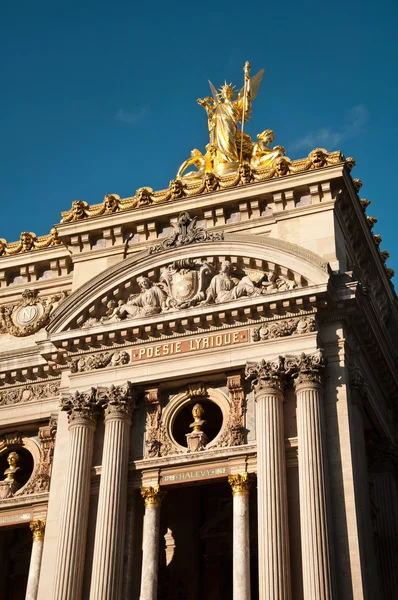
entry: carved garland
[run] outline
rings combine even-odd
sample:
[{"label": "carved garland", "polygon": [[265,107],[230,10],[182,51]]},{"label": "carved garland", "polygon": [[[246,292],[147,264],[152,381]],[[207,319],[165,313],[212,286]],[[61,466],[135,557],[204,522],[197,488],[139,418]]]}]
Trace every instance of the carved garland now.
[{"label": "carved garland", "polygon": [[58,395],[60,386],[60,380],[54,380],[49,382],[44,383],[24,385],[24,386],[13,387],[0,391],[0,406],[4,405],[8,405],[34,401],[39,399],[55,397]]}]

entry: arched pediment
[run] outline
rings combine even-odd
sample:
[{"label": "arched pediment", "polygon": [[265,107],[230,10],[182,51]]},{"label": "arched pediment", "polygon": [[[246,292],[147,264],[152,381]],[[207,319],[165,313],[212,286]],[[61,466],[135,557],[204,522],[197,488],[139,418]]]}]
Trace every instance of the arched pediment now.
[{"label": "arched pediment", "polygon": [[[176,247],[152,254],[148,250],[133,255],[99,274],[73,293],[55,312],[47,329],[48,333],[57,333],[62,331],[146,316],[150,319],[161,312],[171,312],[203,303],[219,305],[232,300],[259,295],[266,295],[280,291],[323,284],[328,282],[328,264],[314,253],[293,244],[268,237],[245,235],[227,234],[223,240],[213,240]],[[153,291],[142,296],[145,286]],[[224,270],[223,278],[213,279]]]}]

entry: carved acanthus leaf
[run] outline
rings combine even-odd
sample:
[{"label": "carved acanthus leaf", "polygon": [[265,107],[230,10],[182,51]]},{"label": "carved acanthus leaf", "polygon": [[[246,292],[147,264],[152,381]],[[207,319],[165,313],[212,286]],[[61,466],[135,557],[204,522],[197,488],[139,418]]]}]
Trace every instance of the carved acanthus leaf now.
[{"label": "carved acanthus leaf", "polygon": [[109,365],[113,367],[128,364],[130,360],[129,354],[125,351],[117,351],[115,352],[103,352],[92,355],[84,356],[80,356],[79,358],[71,360],[71,371],[72,373],[89,371],[104,368]]},{"label": "carved acanthus leaf", "polygon": [[252,379],[252,387],[257,393],[269,389],[273,389],[277,391],[283,390],[284,384],[284,376],[285,374],[283,358],[279,356],[272,360],[268,361],[262,360],[256,363],[246,363],[245,373],[246,379]]},{"label": "carved acanthus leaf", "polygon": [[311,332],[315,330],[315,316],[308,316],[310,317],[291,318],[293,319],[282,320],[275,323],[267,322],[257,328],[252,329],[252,341],[260,341],[293,335],[299,335],[305,333]]},{"label": "carved acanthus leaf", "polygon": [[57,396],[59,392],[60,380],[54,380],[49,382],[36,384],[27,384],[29,385],[11,387],[4,390],[0,391],[0,406],[28,402],[44,398]]}]

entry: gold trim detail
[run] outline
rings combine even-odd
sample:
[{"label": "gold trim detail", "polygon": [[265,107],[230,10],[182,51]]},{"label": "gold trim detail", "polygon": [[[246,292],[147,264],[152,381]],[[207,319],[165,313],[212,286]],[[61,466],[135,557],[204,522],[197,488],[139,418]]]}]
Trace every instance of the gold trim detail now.
[{"label": "gold trim detail", "polygon": [[30,521],[30,530],[32,531],[33,535],[33,541],[35,541],[40,540],[44,538],[46,522],[45,518],[41,520]]},{"label": "gold trim detail", "polygon": [[252,482],[249,472],[246,472],[241,474],[229,475],[228,480],[229,484],[231,485],[232,491],[233,496],[245,495],[249,495],[249,493]]},{"label": "gold trim detail", "polygon": [[144,499],[145,503],[145,507],[160,507],[162,501],[166,494],[166,492],[161,490],[159,485],[154,486],[144,487],[141,488],[141,494]]}]

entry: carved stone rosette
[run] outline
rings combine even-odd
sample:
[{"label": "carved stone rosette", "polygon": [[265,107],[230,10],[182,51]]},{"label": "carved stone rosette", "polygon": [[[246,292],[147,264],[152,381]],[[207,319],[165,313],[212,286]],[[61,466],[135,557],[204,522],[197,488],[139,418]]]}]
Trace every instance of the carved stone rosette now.
[{"label": "carved stone rosette", "polygon": [[141,495],[144,499],[145,507],[160,507],[161,503],[165,496],[166,492],[161,490],[159,485],[155,486],[143,487],[141,489]]}]

